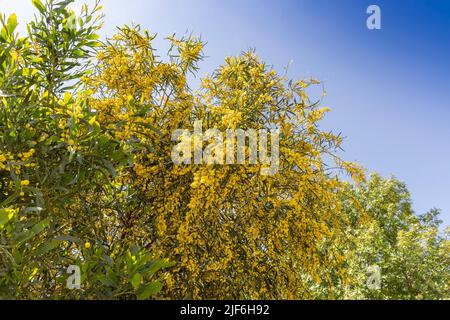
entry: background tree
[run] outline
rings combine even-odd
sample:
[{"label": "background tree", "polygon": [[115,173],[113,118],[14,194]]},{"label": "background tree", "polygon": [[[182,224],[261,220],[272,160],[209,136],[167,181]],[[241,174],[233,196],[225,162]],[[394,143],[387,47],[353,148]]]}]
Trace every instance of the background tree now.
[{"label": "background tree", "polygon": [[[347,232],[348,240],[340,245],[345,253],[345,259],[347,263],[346,271],[348,275],[347,280],[334,285],[336,290],[316,287],[316,295],[321,298],[332,290],[336,297],[356,299],[446,299],[450,298],[449,285],[450,247],[449,230],[441,230],[440,212],[434,209],[429,212],[419,216],[415,215],[411,207],[411,200],[410,195],[405,184],[393,177],[385,179],[374,173],[368,182],[358,187],[348,185],[348,189],[344,194],[344,208],[349,218],[349,223]],[[367,286],[367,281],[371,272],[369,266],[379,266],[381,273],[381,286],[379,290]]]}]

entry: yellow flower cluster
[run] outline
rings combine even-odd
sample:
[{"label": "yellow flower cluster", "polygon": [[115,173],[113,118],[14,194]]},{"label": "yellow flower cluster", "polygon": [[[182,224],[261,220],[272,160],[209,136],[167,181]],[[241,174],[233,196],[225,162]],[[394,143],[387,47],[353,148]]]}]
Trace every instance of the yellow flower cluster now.
[{"label": "yellow flower cluster", "polygon": [[6,167],[6,162],[8,159],[12,160],[13,158],[9,153],[7,154],[3,154],[0,150],[0,169],[4,170]]},{"label": "yellow flower cluster", "polygon": [[242,119],[242,113],[238,111],[234,110],[229,110],[229,109],[224,111],[224,115],[223,116],[222,121],[225,126],[229,128],[236,129],[239,125]]},{"label": "yellow flower cluster", "polygon": [[21,172],[21,167],[34,167],[36,164],[32,160],[32,158],[35,153],[35,149],[32,148],[27,151],[22,153],[18,153],[16,158],[15,156],[9,152],[3,153],[0,151],[0,170],[13,171],[18,176]]}]

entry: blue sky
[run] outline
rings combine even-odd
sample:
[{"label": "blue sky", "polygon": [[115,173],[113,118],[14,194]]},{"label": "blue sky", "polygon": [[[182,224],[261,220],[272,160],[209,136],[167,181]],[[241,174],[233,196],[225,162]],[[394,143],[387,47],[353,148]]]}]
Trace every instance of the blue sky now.
[{"label": "blue sky", "polygon": [[[200,35],[208,42],[205,52],[209,56],[201,65],[200,75],[207,73],[223,62],[225,56],[238,54],[243,50],[254,48],[265,61],[280,70],[292,60],[288,75],[293,78],[314,77],[324,81],[328,94],[324,104],[333,108],[324,123],[324,127],[341,132],[347,137],[344,146],[346,159],[360,162],[368,169],[386,176],[393,174],[407,183],[413,198],[413,206],[418,214],[434,207],[442,209],[445,223],[450,223],[450,0],[388,0],[346,0],[249,1],[174,0],[103,0],[105,16],[104,35],[113,35],[115,26],[135,21],[159,36],[155,46],[165,48],[163,38],[174,33],[183,34],[187,31]],[[0,0],[0,11],[6,13],[16,12],[22,25],[33,16],[31,0]],[[366,8],[371,4],[380,5],[382,17],[382,29],[369,31],[366,27]]]}]

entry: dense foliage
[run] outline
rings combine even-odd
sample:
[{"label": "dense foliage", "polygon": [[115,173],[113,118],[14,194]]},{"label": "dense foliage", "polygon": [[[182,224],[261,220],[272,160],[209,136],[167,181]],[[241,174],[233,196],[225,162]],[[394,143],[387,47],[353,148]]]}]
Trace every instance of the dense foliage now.
[{"label": "dense foliage", "polygon": [[[348,239],[340,245],[345,254],[347,276],[344,282],[336,281],[332,287],[336,298],[356,299],[449,299],[450,269],[450,229],[443,230],[439,218],[440,211],[434,209],[422,215],[416,216],[411,208],[411,199],[405,184],[393,177],[385,179],[374,173],[368,182],[357,187],[349,185],[347,190],[342,195],[344,210],[348,217],[348,222],[346,234]],[[374,267],[379,268],[380,278],[379,288],[375,291],[367,284]],[[315,297],[326,297],[330,292],[330,287],[319,285],[314,285]]]},{"label": "dense foliage", "polygon": [[[85,299],[210,298],[278,299],[323,298],[449,298],[449,240],[440,234],[436,210],[419,217],[412,212],[406,186],[394,179],[385,180],[375,175],[366,183],[364,171],[356,164],[344,161],[337,154],[343,140],[340,136],[320,129],[319,123],[329,109],[320,106],[323,96],[315,100],[308,98],[309,88],[322,86],[315,79],[289,80],[264,63],[251,51],[229,58],[210,75],[204,77],[196,91],[188,85],[189,76],[196,75],[205,44],[197,37],[168,37],[171,47],[166,57],[159,57],[152,45],[153,36],[138,26],[125,26],[103,44],[97,34],[101,26],[101,6],[83,7],[81,14],[67,8],[72,1],[48,1],[32,0],[39,14],[28,26],[28,36],[20,37],[16,31],[16,15],[1,18],[0,60],[0,298],[81,298]],[[280,129],[280,164],[276,175],[260,175],[262,165],[177,165],[171,160],[172,134],[177,129],[192,129],[199,119],[205,129]],[[367,266],[376,264],[381,268],[382,286],[378,291],[366,287]],[[70,290],[66,286],[66,268],[77,264],[81,270],[81,290]],[[351,183],[340,180],[344,172],[352,178]]]}]

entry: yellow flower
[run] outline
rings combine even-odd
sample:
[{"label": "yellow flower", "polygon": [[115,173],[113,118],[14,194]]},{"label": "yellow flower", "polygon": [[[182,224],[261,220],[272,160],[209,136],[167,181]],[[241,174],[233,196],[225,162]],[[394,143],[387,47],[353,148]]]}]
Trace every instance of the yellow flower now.
[{"label": "yellow flower", "polygon": [[91,246],[90,242],[86,242],[84,246],[85,246],[86,249],[89,249]]},{"label": "yellow flower", "polygon": [[21,186],[28,186],[30,184],[29,180],[22,180],[21,182]]}]

